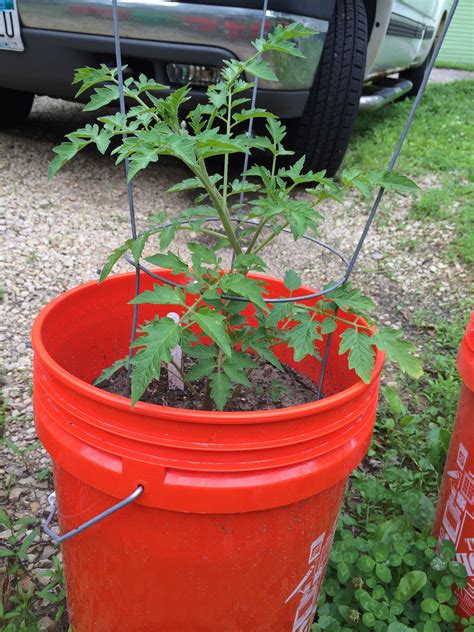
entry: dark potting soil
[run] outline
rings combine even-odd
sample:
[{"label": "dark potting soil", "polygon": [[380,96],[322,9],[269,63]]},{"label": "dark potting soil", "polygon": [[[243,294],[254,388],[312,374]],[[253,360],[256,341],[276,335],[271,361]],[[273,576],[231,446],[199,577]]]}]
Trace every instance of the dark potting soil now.
[{"label": "dark potting soil", "polygon": [[[267,362],[260,364],[250,375],[251,387],[242,387],[240,394],[224,410],[235,412],[241,411],[264,410],[286,407],[308,403],[317,400],[317,386],[307,378],[299,374],[287,365],[282,373]],[[200,410],[202,406],[193,393],[185,386],[184,391],[168,388],[168,375],[166,370],[162,370],[160,380],[153,380],[139,401],[171,407]],[[126,396],[127,388],[127,372],[125,368],[121,368],[109,379],[102,382],[98,387],[104,390],[122,396]],[[191,383],[200,396],[204,390],[205,379]],[[275,390],[275,382],[285,390],[279,390],[275,401],[271,395]],[[189,370],[193,362],[187,358],[184,363],[184,370]]]}]

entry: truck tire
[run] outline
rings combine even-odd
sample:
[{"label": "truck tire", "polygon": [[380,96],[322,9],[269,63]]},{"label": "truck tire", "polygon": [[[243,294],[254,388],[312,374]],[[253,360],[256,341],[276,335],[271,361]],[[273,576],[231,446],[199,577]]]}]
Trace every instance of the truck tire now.
[{"label": "truck tire", "polygon": [[298,156],[307,155],[306,167],[316,171],[325,169],[330,176],[335,174],[343,159],[357,114],[364,76],[368,37],[367,18],[363,0],[336,0],[334,13],[330,23],[318,70],[302,117],[289,123],[289,138],[295,138],[293,148]]},{"label": "truck tire", "polygon": [[23,123],[28,117],[33,103],[34,97],[33,93],[4,88],[0,88],[0,128],[6,129],[16,127]]}]

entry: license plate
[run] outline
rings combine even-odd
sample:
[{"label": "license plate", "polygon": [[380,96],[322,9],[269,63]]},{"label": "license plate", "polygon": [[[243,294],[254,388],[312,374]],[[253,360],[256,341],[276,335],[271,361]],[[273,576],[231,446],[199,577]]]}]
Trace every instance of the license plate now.
[{"label": "license plate", "polygon": [[22,52],[24,50],[24,46],[21,37],[20,25],[16,0],[0,0],[0,49]]}]

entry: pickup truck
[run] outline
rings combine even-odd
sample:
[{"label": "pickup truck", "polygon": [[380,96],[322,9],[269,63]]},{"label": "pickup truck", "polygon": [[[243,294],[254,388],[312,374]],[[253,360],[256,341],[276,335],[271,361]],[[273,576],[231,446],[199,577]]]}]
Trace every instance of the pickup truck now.
[{"label": "pickup truck", "polygon": [[[414,94],[419,86],[447,11],[448,0],[269,0],[264,25],[266,33],[280,23],[301,22],[315,29],[319,33],[298,43],[306,59],[284,57],[277,52],[270,59],[279,82],[259,82],[258,104],[286,119],[293,148],[299,154],[306,154],[309,168],[335,174],[341,162],[359,109],[371,110],[402,96]],[[0,0],[0,127],[19,126],[29,115],[35,94],[70,99],[75,96],[71,83],[74,69],[84,66],[115,65],[113,50],[111,0]],[[143,73],[172,88],[187,84],[192,86],[192,104],[202,99],[208,84],[214,82],[223,59],[244,58],[252,53],[251,41],[258,37],[262,16],[263,0],[188,0],[181,2],[166,0],[119,0],[119,13],[123,59],[132,74]]]}]

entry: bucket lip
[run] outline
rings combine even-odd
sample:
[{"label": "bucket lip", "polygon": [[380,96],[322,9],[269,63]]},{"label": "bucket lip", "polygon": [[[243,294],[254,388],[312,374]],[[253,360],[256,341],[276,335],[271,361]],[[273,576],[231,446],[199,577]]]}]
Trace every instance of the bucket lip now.
[{"label": "bucket lip", "polygon": [[[139,401],[131,410],[129,398],[110,393],[92,385],[73,375],[52,358],[43,341],[42,332],[45,322],[57,306],[87,289],[98,285],[98,281],[93,280],[81,284],[61,294],[48,303],[40,312],[34,321],[32,331],[32,345],[35,353],[51,372],[55,378],[79,394],[109,407],[130,413],[174,421],[204,423],[255,423],[283,421],[318,414],[342,405],[358,397],[368,390],[379,377],[384,363],[385,355],[382,351],[376,350],[375,366],[369,383],[365,383],[359,378],[356,383],[344,390],[320,400],[303,404],[276,409],[231,412],[227,411],[206,411],[164,406]],[[252,274],[252,277],[263,281],[268,280],[284,283],[280,278],[262,274]],[[113,282],[124,277],[134,277],[134,272],[126,272],[110,276],[106,282]],[[311,293],[313,289],[302,286],[301,291]]]}]

